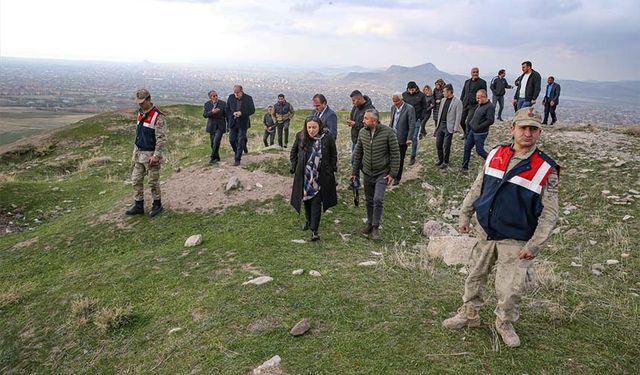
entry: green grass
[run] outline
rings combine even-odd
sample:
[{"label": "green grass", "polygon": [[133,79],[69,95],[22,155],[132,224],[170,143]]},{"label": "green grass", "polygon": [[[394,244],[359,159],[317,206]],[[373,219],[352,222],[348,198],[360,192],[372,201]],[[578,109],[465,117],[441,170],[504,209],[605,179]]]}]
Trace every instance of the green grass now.
[{"label": "green grass", "polygon": [[[166,212],[152,221],[144,217],[125,219],[126,229],[97,218],[120,208],[132,198],[131,187],[122,183],[129,178],[133,128],[130,114],[110,113],[88,119],[59,133],[48,147],[5,158],[0,165],[0,208],[23,213],[20,223],[32,230],[0,236],[0,372],[9,373],[245,373],[277,353],[283,358],[283,369],[289,374],[556,373],[633,373],[640,352],[639,299],[629,293],[639,291],[640,212],[637,201],[628,206],[615,206],[600,193],[605,189],[621,195],[629,188],[638,189],[638,161],[631,160],[621,168],[606,167],[610,162],[578,156],[561,137],[543,142],[544,148],[562,164],[561,205],[570,202],[579,208],[561,219],[562,233],[554,235],[540,257],[555,264],[549,280],[533,290],[523,302],[522,317],[516,326],[524,345],[515,351],[503,347],[491,327],[495,294],[489,290],[482,316],[487,324],[478,329],[450,332],[439,326],[460,304],[464,278],[455,268],[422,257],[412,246],[422,242],[422,222],[441,218],[446,208],[459,206],[474,176],[464,177],[453,168],[445,172],[434,169],[434,141],[430,138],[421,144],[419,157],[424,166],[419,178],[386,193],[382,243],[374,244],[358,235],[365,209],[353,207],[347,185],[350,139],[340,112],[339,205],[322,217],[320,243],[295,244],[290,241],[309,236],[300,230],[303,220],[281,199],[232,207],[221,213]],[[164,179],[178,166],[203,165],[208,159],[209,146],[199,106],[166,106],[169,140],[168,164],[162,168]],[[312,331],[303,337],[291,338],[288,330],[303,317],[311,318]],[[275,160],[249,167],[286,175],[289,169],[286,160]],[[257,150],[262,143],[261,111],[254,116],[250,143]],[[275,279],[263,286],[242,286],[255,269]],[[442,195],[442,205],[432,209],[427,203],[429,193],[419,186],[426,181],[435,187],[435,197]],[[592,276],[589,265],[619,258],[620,264],[607,267],[603,277]],[[357,267],[358,262],[372,259],[371,250],[383,252],[382,265],[374,268]],[[110,163],[82,170],[80,162],[98,156],[111,156]],[[183,248],[184,239],[199,232],[205,241],[196,248]],[[290,275],[297,267],[322,272],[321,278]],[[492,143],[509,139],[498,124],[492,130]],[[452,166],[461,162],[461,141],[455,137]],[[302,125],[300,115],[293,121],[291,137]],[[36,236],[39,240],[27,247],[13,246]],[[257,214],[256,208],[273,208],[271,214]],[[225,136],[223,155],[231,155]],[[571,260],[583,264],[583,268],[570,267]],[[638,155],[638,145],[627,151]],[[623,222],[625,213],[636,217]],[[345,242],[339,234],[351,234]],[[479,166],[476,154],[471,164]],[[570,227],[578,231],[567,236]]]}]

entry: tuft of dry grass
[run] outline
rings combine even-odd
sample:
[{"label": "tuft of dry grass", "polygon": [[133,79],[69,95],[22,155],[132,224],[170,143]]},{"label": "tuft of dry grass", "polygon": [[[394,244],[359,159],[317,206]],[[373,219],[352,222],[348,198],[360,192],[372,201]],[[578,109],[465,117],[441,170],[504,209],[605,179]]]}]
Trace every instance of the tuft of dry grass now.
[{"label": "tuft of dry grass", "polygon": [[130,304],[122,307],[118,306],[110,308],[108,307],[103,308],[96,313],[94,317],[94,323],[100,333],[105,334],[109,332],[123,327],[127,325],[132,321],[133,315],[133,308]]},{"label": "tuft of dry grass", "polygon": [[0,293],[0,309],[3,309],[12,305],[17,304],[20,300],[20,296],[18,292],[15,288],[12,288],[4,292]]},{"label": "tuft of dry grass", "polygon": [[550,291],[555,291],[562,290],[566,285],[565,281],[556,273],[557,263],[545,260],[540,260],[535,263],[534,267],[531,268],[533,278],[532,283],[532,288]]},{"label": "tuft of dry grass", "polygon": [[112,158],[109,156],[99,156],[101,157],[96,157],[84,160],[79,164],[78,169],[81,171],[94,167],[105,165],[111,162]]},{"label": "tuft of dry grass", "polygon": [[88,323],[91,319],[91,315],[95,310],[99,300],[89,297],[85,297],[74,300],[71,305],[71,315],[79,325],[84,325]]},{"label": "tuft of dry grass", "polygon": [[627,227],[622,225],[615,225],[607,228],[607,233],[609,240],[610,248],[614,249],[618,249],[623,252],[628,251],[630,243],[630,238]]},{"label": "tuft of dry grass", "polygon": [[414,271],[424,271],[434,276],[436,269],[436,260],[429,256],[426,246],[416,246],[411,248],[398,243],[395,243],[391,249],[386,248],[381,257],[381,263],[386,268],[399,268]]}]

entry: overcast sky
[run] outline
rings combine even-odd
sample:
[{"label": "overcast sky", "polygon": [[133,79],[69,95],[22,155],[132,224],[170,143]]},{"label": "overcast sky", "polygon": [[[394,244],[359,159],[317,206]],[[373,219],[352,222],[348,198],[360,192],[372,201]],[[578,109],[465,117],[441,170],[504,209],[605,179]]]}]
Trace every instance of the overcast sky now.
[{"label": "overcast sky", "polygon": [[0,0],[0,56],[98,60],[170,62],[269,63],[314,67],[359,65],[367,67],[385,67],[393,64],[411,66],[432,61],[439,69],[452,73],[468,74],[470,67],[478,65],[483,75],[492,75],[501,67],[515,74],[523,60],[531,60],[536,70],[559,77],[586,80],[640,80],[635,62],[640,61],[640,0],[530,0],[526,1],[470,0],[355,0],[349,1],[279,0]]}]

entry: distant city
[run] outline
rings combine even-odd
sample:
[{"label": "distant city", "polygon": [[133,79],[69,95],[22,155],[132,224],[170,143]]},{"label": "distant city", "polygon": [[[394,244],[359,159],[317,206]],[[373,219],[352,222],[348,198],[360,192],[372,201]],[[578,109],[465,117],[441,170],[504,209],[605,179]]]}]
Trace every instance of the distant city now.
[{"label": "distant city", "polygon": [[[356,88],[369,96],[380,110],[389,110],[391,93],[404,90],[409,79],[415,81],[421,86],[432,83],[439,77],[455,85],[457,95],[466,76],[448,74],[431,64],[409,67],[393,66],[385,70],[367,72],[362,68],[291,70],[280,68],[253,69],[245,67],[234,69],[201,65],[185,66],[154,64],[149,62],[133,63],[83,62],[75,61],[22,59],[2,57],[0,61],[0,107],[25,107],[48,111],[70,111],[93,113],[135,107],[132,100],[135,89],[148,87],[156,104],[203,104],[207,99],[207,92],[215,88],[224,99],[231,91],[234,84],[243,84],[246,93],[252,95],[257,106],[263,107],[276,101],[276,95],[283,92],[295,108],[311,109],[311,97],[316,93],[324,93],[333,109],[346,110],[351,108],[349,93]],[[640,81],[612,82],[594,82],[564,81],[557,76],[555,81],[562,85],[562,94],[558,114],[562,121],[620,126],[637,124],[640,113]],[[512,67],[508,72],[508,78],[512,84],[519,71],[519,67]],[[480,72],[484,79],[490,81],[495,72]],[[512,112],[508,105],[507,115]],[[540,72],[545,78],[548,73]],[[513,95],[512,89],[506,96]]]}]

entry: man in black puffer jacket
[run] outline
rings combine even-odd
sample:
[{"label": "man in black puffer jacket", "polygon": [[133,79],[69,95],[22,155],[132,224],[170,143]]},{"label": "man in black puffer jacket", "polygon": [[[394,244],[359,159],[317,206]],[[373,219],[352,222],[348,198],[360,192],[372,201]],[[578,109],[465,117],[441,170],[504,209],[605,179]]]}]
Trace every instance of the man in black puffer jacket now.
[{"label": "man in black puffer jacket", "polygon": [[375,109],[370,98],[368,96],[364,95],[358,90],[354,90],[350,95],[353,105],[347,124],[351,128],[352,150],[351,162],[353,165],[355,147],[357,143],[359,132],[364,126],[363,122],[365,110],[371,109]]}]

